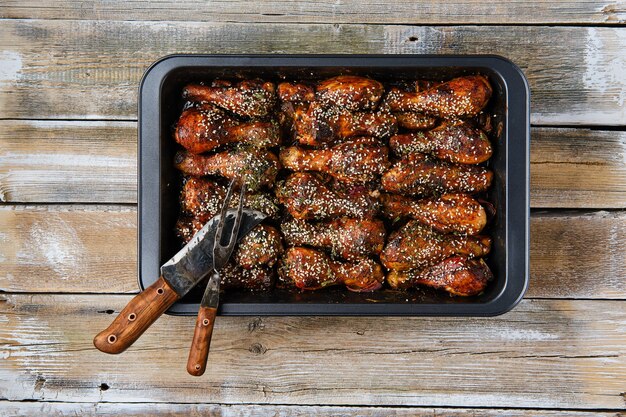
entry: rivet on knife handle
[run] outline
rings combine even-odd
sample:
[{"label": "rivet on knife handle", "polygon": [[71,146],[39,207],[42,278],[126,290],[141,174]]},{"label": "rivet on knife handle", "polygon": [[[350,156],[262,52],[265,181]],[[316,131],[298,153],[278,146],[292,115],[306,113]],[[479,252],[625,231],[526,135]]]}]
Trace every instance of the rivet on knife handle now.
[{"label": "rivet on knife handle", "polygon": [[100,351],[111,354],[117,354],[122,352],[135,342],[156,319],[162,315],[172,304],[180,298],[174,290],[161,276],[157,281],[132,299],[122,310],[109,327],[98,334],[93,341],[95,347]]},{"label": "rivet on knife handle", "polygon": [[217,309],[210,307],[200,307],[197,318],[191,347],[187,364],[187,370],[189,374],[196,376],[201,376],[205,372],[207,361]]}]

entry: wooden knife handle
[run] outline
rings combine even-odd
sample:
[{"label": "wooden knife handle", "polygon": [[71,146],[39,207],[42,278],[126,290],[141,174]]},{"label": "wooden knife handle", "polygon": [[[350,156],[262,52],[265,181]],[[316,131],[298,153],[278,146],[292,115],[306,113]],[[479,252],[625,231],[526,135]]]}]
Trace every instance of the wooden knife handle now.
[{"label": "wooden knife handle", "polygon": [[217,309],[210,307],[200,307],[197,318],[194,333],[187,364],[187,370],[189,374],[196,376],[201,376],[205,372],[210,345]]},{"label": "wooden knife handle", "polygon": [[135,342],[156,319],[162,315],[179,297],[174,290],[161,276],[157,281],[132,299],[122,310],[108,328],[96,335],[93,341],[95,347],[100,351],[111,354],[117,354],[122,352]]}]

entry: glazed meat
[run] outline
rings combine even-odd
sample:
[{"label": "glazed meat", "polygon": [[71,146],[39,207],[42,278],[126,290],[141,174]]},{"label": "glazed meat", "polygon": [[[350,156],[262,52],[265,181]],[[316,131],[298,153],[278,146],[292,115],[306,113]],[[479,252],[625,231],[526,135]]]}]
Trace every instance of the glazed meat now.
[{"label": "glazed meat", "polygon": [[276,97],[275,87],[273,83],[255,79],[253,80],[245,80],[233,85],[228,82],[210,86],[195,84],[191,84],[186,86],[183,91],[183,97],[192,102],[205,102],[210,103],[227,110],[239,116],[246,117],[264,117],[275,107]]},{"label": "glazed meat", "polygon": [[256,149],[240,149],[222,152],[210,155],[198,155],[183,151],[176,154],[174,162],[177,169],[188,175],[196,176],[217,175],[231,180],[244,181],[249,191],[255,191],[263,186],[272,185],[280,167],[277,157],[269,151]]},{"label": "glazed meat", "polygon": [[278,96],[281,101],[293,102],[300,103],[307,103],[315,100],[315,92],[314,88],[306,84],[302,83],[296,83],[285,82],[278,84],[277,89]]},{"label": "glazed meat", "polygon": [[[180,199],[181,205],[181,211],[185,214],[195,217],[203,215],[206,221],[218,214],[221,205],[225,198],[227,189],[213,180],[197,177],[189,177],[183,186]],[[245,207],[260,211],[271,218],[277,218],[279,214],[279,208],[272,195],[260,192],[255,194],[246,194],[244,197],[244,203]],[[236,207],[237,203],[236,199],[231,199],[231,207]]]},{"label": "glazed meat", "polygon": [[424,130],[433,128],[436,124],[438,119],[436,117],[414,112],[399,112],[394,114],[398,123],[398,125],[404,128],[412,130]]},{"label": "glazed meat", "polygon": [[438,197],[434,197],[417,200],[397,195],[383,194],[381,198],[383,205],[383,211],[389,218],[394,219],[407,217],[415,219],[424,224],[430,226],[440,232],[445,233],[455,232],[473,235],[479,233],[485,226],[487,222],[487,215],[483,206],[470,196],[463,194],[444,194]]},{"label": "glazed meat", "polygon": [[262,265],[266,265],[271,268],[277,261],[283,250],[282,241],[280,233],[276,228],[264,224],[260,224],[253,229],[250,233],[243,237],[238,244],[234,253],[233,258],[238,265],[245,269],[250,269]]},{"label": "glazed meat", "polygon": [[286,168],[296,171],[317,171],[328,174],[341,181],[349,183],[365,183],[375,180],[388,166],[388,150],[377,139],[369,137],[358,137],[328,149],[314,150],[309,150],[298,147],[291,147],[283,149],[280,153],[280,162]]},{"label": "glazed meat", "polygon": [[315,147],[322,147],[333,143],[337,136],[334,130],[334,122],[330,121],[337,118],[339,113],[336,109],[324,109],[318,102],[314,101],[306,105],[299,105],[294,107],[293,114],[293,130],[295,138],[300,144]]},{"label": "glazed meat", "polygon": [[492,89],[486,77],[478,75],[473,75],[453,79],[420,92],[409,92],[396,88],[391,89],[386,99],[386,103],[393,112],[419,112],[446,118],[467,117],[476,115],[485,107],[491,96]]},{"label": "glazed meat", "polygon": [[386,138],[394,134],[397,130],[397,122],[395,117],[390,113],[382,111],[376,112],[343,112],[335,119],[330,120],[331,125],[333,125],[333,129],[340,138],[348,138],[356,136],[370,136],[380,138]]},{"label": "glazed meat", "polygon": [[220,285],[223,290],[238,289],[244,289],[254,291],[265,291],[271,289],[274,285],[275,272],[266,266],[256,266],[249,269],[245,269],[230,262],[220,271]]},{"label": "glazed meat", "polygon": [[391,149],[397,154],[402,156],[412,153],[428,153],[440,159],[455,163],[466,164],[477,164],[487,161],[492,155],[493,151],[490,143],[484,132],[473,128],[461,121],[445,122],[436,128],[429,131],[396,135],[390,138],[389,144]]},{"label": "glazed meat", "polygon": [[381,288],[384,278],[383,270],[379,264],[367,257],[354,262],[341,262],[330,259],[325,253],[316,250],[302,247],[293,247],[287,249],[278,267],[279,278],[288,285],[292,285],[301,290],[315,290],[334,285],[345,285],[349,290],[357,292],[373,291]]},{"label": "glazed meat", "polygon": [[365,77],[344,75],[327,79],[318,83],[316,90],[316,97],[323,107],[336,107],[351,111],[368,110],[373,109],[378,103],[384,91],[383,85],[378,81]]},{"label": "glazed meat", "polygon": [[343,217],[329,221],[317,223],[312,223],[301,220],[293,220],[283,223],[281,227],[286,243],[291,246],[301,246],[306,245],[328,250],[333,256],[352,261],[367,256],[380,254],[384,246],[386,233],[383,222],[379,220],[353,219]]},{"label": "glazed meat", "polygon": [[493,179],[493,173],[484,167],[469,165],[457,165],[433,159],[418,153],[410,153],[392,166],[382,177],[381,182],[383,189],[389,192],[407,195],[427,195],[435,193],[475,193],[485,191],[489,188]]},{"label": "glazed meat", "polygon": [[275,146],[280,143],[280,135],[278,126],[275,122],[261,121],[241,122],[212,105],[205,105],[200,108],[192,107],[184,111],[179,119],[174,136],[175,140],[190,152],[195,153],[200,153],[212,150],[222,145],[230,143],[240,143],[255,147],[263,148]]},{"label": "glazed meat", "polygon": [[442,234],[416,221],[409,221],[406,225],[391,234],[381,256],[381,261],[386,268],[395,270],[404,271],[412,269],[421,269],[435,264],[446,258],[456,254],[472,257],[481,257],[487,255],[491,248],[491,239],[487,236],[461,236],[449,234]]},{"label": "glazed meat", "polygon": [[317,175],[309,173],[293,173],[282,183],[276,186],[276,195],[280,203],[284,204],[290,215],[297,219],[311,220],[315,219],[320,220],[336,217],[345,216],[357,218],[371,218],[379,212],[380,206],[377,193],[373,192],[362,186],[354,186],[333,190],[326,186]]},{"label": "glazed meat", "polygon": [[390,271],[387,276],[387,280],[390,286],[395,289],[406,289],[418,285],[424,285],[447,291],[454,295],[465,296],[470,296],[479,294],[485,289],[489,281],[493,280],[493,275],[490,269],[482,259],[475,259],[464,256],[452,256],[432,266],[419,271],[415,270],[403,271]]}]

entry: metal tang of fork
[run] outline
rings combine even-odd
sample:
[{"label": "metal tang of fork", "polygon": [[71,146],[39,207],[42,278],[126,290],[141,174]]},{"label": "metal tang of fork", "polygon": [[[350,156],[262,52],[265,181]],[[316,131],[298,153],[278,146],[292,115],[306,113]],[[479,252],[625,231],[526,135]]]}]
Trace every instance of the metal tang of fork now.
[{"label": "metal tang of fork", "polygon": [[[226,265],[233,252],[238,237],[242,219],[245,184],[242,184],[237,208],[235,213],[228,209],[229,203],[232,196],[235,179],[230,184],[221,209],[219,222],[216,229],[213,250],[213,260],[212,271],[201,302],[196,322],[193,340],[190,350],[187,366],[188,373],[195,376],[199,376],[203,374],[206,368],[212,333],[219,303],[220,279],[219,271]],[[234,216],[231,228],[228,241],[226,245],[222,244],[227,216]]]}]

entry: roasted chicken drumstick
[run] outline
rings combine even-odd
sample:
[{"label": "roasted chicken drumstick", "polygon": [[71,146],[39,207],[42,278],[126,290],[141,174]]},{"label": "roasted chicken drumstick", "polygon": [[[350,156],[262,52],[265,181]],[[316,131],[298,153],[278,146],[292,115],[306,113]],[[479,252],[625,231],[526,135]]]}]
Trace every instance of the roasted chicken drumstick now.
[{"label": "roasted chicken drumstick", "polygon": [[351,186],[337,191],[329,189],[315,174],[307,173],[292,173],[284,182],[277,185],[275,189],[277,198],[287,209],[293,218],[311,220],[315,219],[320,220],[336,217],[345,216],[359,218],[371,218],[379,212],[380,206],[377,194],[371,192],[363,186]]},{"label": "roasted chicken drumstick", "polygon": [[275,146],[280,143],[280,135],[278,126],[275,122],[267,121],[261,121],[241,122],[212,105],[205,105],[200,108],[192,107],[183,111],[176,127],[174,136],[176,141],[192,153],[200,153],[212,150],[222,145],[230,143],[241,143],[255,147],[263,148]]},{"label": "roasted chicken drumstick", "polygon": [[212,86],[208,86],[197,84],[191,84],[186,86],[183,91],[183,97],[194,102],[205,102],[213,104],[240,116],[245,117],[264,117],[272,110],[275,105],[276,99],[275,87],[273,83],[255,79],[253,80],[245,80],[233,85],[227,82]]},{"label": "roasted chicken drumstick", "polygon": [[472,235],[479,233],[485,226],[487,222],[487,215],[485,209],[473,198],[465,194],[444,194],[440,196],[416,200],[406,197],[390,194],[383,194],[381,198],[383,205],[383,213],[392,219],[407,217],[412,218],[443,233],[457,232]]},{"label": "roasted chicken drumstick", "polygon": [[381,145],[377,139],[370,137],[359,137],[335,146],[329,149],[309,150],[298,147],[289,147],[282,150],[279,155],[281,164],[286,168],[296,171],[317,171],[328,174],[341,181],[349,183],[366,183],[375,180],[389,165],[387,148]]},{"label": "roasted chicken drumstick", "polygon": [[433,159],[418,153],[411,153],[404,157],[383,174],[381,181],[383,189],[389,192],[407,195],[427,195],[435,193],[475,193],[485,191],[489,188],[493,179],[493,173],[489,170],[480,166],[466,165],[457,165]]},{"label": "roasted chicken drumstick", "polygon": [[443,289],[455,295],[464,296],[470,296],[478,294],[484,290],[488,283],[493,279],[493,275],[490,269],[482,259],[475,259],[464,256],[452,256],[430,267],[420,270],[398,271],[393,270],[388,273],[387,277],[387,281],[392,288],[397,289],[406,289],[418,285],[425,285],[439,289]]},{"label": "roasted chicken drumstick", "polygon": [[351,291],[360,292],[373,291],[381,288],[384,278],[383,270],[379,264],[367,257],[354,262],[340,262],[332,260],[324,253],[316,250],[302,247],[292,247],[286,251],[279,264],[278,273],[281,280],[288,285],[293,285],[302,290],[315,290],[330,286],[343,284]]},{"label": "roasted chicken drumstick", "polygon": [[460,236],[449,234],[445,235],[435,231],[428,227],[421,224],[417,221],[409,221],[406,225],[391,234],[381,256],[381,261],[387,269],[400,270],[421,269],[434,264],[450,256],[457,254],[466,255],[472,257],[481,257],[487,255],[491,248],[491,239],[487,236]]},{"label": "roasted chicken drumstick", "polygon": [[291,246],[301,246],[306,245],[329,250],[333,256],[352,261],[367,256],[380,254],[385,244],[385,228],[383,222],[379,220],[367,220],[347,218],[343,217],[329,221],[317,223],[311,223],[300,220],[293,220],[282,223],[281,227],[287,244]]},{"label": "roasted chicken drumstick", "polygon": [[241,180],[245,182],[249,190],[254,191],[265,185],[272,185],[279,169],[278,158],[272,153],[264,150],[252,149],[241,149],[227,151],[210,155],[196,155],[185,151],[177,153],[174,160],[176,168],[188,175],[197,176],[215,175],[231,179]]},{"label": "roasted chicken drumstick", "polygon": [[316,89],[316,97],[323,107],[334,107],[352,111],[368,110],[374,108],[381,98],[384,91],[383,85],[379,82],[370,78],[355,76],[344,75],[327,79],[318,83]]},{"label": "roasted chicken drumstick", "polygon": [[408,111],[425,113],[445,118],[464,117],[474,116],[484,108],[491,97],[492,89],[486,77],[477,75],[456,78],[420,92],[409,92],[396,88],[391,89],[386,99],[386,103],[393,112],[404,112]]},{"label": "roasted chicken drumstick", "polygon": [[413,153],[428,153],[440,159],[455,163],[466,164],[477,164],[487,161],[492,155],[493,151],[490,143],[484,132],[473,128],[461,121],[445,122],[438,127],[429,131],[396,135],[390,138],[389,146],[395,153],[402,156]]}]

